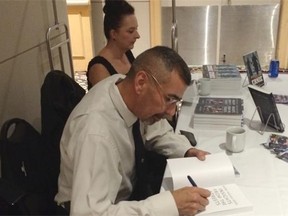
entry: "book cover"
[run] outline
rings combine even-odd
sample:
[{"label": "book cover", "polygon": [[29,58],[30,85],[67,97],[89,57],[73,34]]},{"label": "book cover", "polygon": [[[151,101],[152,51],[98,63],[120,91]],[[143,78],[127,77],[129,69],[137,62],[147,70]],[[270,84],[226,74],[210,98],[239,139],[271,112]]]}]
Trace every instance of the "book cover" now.
[{"label": "book cover", "polygon": [[249,84],[260,86],[260,87],[264,85],[264,80],[260,63],[257,51],[253,51],[253,52],[247,54],[243,56],[243,58],[246,69],[249,82]]},{"label": "book cover", "polygon": [[268,141],[263,145],[266,147],[266,148],[274,150],[274,149],[278,149],[283,151],[288,150],[288,137],[286,136],[275,134],[271,134],[269,137]]},{"label": "book cover", "polygon": [[262,123],[263,123],[265,126],[267,122],[267,125],[275,129],[280,132],[284,132],[284,125],[281,120],[275,101],[273,94],[270,92],[268,92],[259,87],[251,85],[249,85],[248,88],[251,95],[255,104]]},{"label": "book cover", "polygon": [[211,191],[211,195],[209,198],[209,204],[204,211],[196,215],[229,215],[231,214],[252,211],[253,206],[239,187],[235,182],[235,170],[228,156],[224,152],[212,154],[207,155],[205,161],[201,161],[194,157],[170,159],[167,160],[167,165],[166,170],[171,175],[170,184],[170,189],[173,190],[188,186],[192,185],[186,176],[190,175],[198,187],[206,188]]},{"label": "book cover", "polygon": [[233,118],[233,116],[237,119],[241,119],[242,118],[243,110],[243,100],[240,98],[226,98],[206,97],[200,97],[194,112],[197,117],[202,117],[200,116],[207,117],[217,116],[221,115],[221,117],[226,116],[230,116],[230,118]]},{"label": "book cover", "polygon": [[288,95],[277,94],[273,94],[274,98],[275,98],[275,102],[279,104],[288,104]]},{"label": "book cover", "polygon": [[268,139],[267,142],[262,145],[266,146],[264,147],[268,149],[273,153],[276,154],[276,158],[277,157],[287,162],[288,162],[288,137],[286,136],[275,134],[271,134]]}]

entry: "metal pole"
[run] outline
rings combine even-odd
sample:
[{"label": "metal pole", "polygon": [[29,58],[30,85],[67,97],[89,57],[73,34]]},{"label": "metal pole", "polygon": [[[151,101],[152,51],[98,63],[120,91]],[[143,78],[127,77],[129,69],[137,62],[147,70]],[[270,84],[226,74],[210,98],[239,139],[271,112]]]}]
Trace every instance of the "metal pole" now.
[{"label": "metal pole", "polygon": [[52,1],[53,7],[53,11],[54,15],[55,25],[59,24],[58,15],[57,13],[56,0],[54,0]]},{"label": "metal pole", "polygon": [[176,11],[176,7],[175,0],[172,0],[172,20],[171,35],[172,49],[176,51],[177,53],[178,51],[178,35],[177,28]]}]

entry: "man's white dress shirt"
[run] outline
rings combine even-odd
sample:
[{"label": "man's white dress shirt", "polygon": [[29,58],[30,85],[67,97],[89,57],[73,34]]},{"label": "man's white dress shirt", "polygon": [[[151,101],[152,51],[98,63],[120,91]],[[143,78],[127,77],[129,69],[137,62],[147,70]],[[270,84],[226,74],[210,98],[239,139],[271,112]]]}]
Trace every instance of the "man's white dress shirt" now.
[{"label": "man's white dress shirt", "polygon": [[[138,119],[127,107],[124,102],[115,83],[125,76],[117,74],[105,79],[96,85],[89,91],[75,108],[69,118],[64,129],[60,144],[61,158],[60,174],[58,179],[59,191],[54,199],[60,204],[66,201],[71,201],[71,215],[92,215],[127,216],[133,215],[158,216],[178,216],[178,211],[172,195],[169,191],[152,196],[142,201],[127,201],[132,191],[132,181],[135,175],[135,153],[134,142],[132,132],[132,125]],[[152,149],[169,157],[183,157],[186,152],[191,146],[188,140],[183,136],[174,134],[173,129],[166,120],[162,120],[150,126],[141,125],[143,138],[147,148]]]}]

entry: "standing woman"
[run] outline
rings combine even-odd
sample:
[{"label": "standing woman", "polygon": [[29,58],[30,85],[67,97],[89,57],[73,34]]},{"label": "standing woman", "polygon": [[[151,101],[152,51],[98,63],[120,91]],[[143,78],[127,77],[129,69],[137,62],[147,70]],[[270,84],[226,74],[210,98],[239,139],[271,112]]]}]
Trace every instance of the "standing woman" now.
[{"label": "standing woman", "polygon": [[88,89],[89,89],[98,82],[107,77],[111,75],[119,73],[121,74],[125,74],[130,70],[131,64],[134,60],[134,57],[131,51],[133,48],[136,41],[140,36],[137,29],[138,25],[137,19],[134,13],[134,8],[127,2],[123,0],[106,0],[103,9],[104,14],[105,12],[104,23],[104,31],[107,42],[106,46],[98,53],[98,55],[91,60],[88,65],[87,72]]}]

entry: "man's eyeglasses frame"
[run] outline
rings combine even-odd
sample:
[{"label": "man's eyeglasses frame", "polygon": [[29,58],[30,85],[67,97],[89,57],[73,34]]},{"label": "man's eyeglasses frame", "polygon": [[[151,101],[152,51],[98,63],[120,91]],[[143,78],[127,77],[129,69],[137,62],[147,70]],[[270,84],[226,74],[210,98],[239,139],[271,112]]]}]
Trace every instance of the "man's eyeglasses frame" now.
[{"label": "man's eyeglasses frame", "polygon": [[165,102],[166,107],[167,106],[171,106],[169,105],[175,104],[177,108],[180,108],[182,104],[183,101],[182,98],[178,98],[171,96],[167,95],[164,91],[163,88],[156,77],[151,73],[144,70],[144,72],[150,76],[154,81],[157,85],[160,90]]}]

